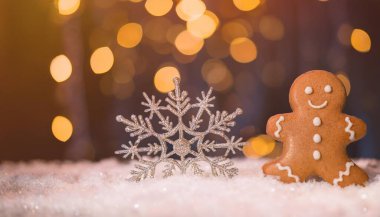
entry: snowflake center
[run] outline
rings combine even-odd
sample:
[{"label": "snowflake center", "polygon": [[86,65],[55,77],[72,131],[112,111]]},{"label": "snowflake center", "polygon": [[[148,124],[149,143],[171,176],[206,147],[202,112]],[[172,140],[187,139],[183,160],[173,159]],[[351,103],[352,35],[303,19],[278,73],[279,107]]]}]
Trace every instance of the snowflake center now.
[{"label": "snowflake center", "polygon": [[190,143],[189,141],[183,138],[176,140],[173,145],[173,150],[175,153],[176,154],[181,157],[185,157],[186,155],[190,153],[191,150]]}]

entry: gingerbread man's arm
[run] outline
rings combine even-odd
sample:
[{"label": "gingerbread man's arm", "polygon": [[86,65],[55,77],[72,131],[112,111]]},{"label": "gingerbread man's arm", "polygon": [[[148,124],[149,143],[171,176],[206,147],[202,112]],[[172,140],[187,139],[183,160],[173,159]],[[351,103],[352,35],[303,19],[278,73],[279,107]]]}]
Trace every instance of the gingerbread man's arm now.
[{"label": "gingerbread man's arm", "polygon": [[365,136],[366,132],[366,125],[364,121],[360,119],[353,116],[348,115],[344,115],[344,119],[346,124],[344,129],[347,134],[347,140],[350,142],[358,141],[359,140]]},{"label": "gingerbread man's arm", "polygon": [[268,123],[267,121],[266,131],[269,136],[278,141],[282,141],[283,135],[284,122],[288,119],[287,118],[288,114],[278,114],[269,118]]}]

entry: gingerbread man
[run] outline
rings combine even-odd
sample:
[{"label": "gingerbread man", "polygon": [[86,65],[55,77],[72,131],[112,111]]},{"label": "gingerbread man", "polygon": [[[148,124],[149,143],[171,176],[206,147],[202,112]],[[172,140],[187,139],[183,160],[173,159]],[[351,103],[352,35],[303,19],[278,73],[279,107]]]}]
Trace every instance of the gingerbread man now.
[{"label": "gingerbread man", "polygon": [[333,74],[329,72],[321,70],[314,70],[305,73],[298,77],[291,86],[289,97],[290,103],[293,113],[279,114],[271,117],[267,123],[267,134],[276,140],[283,143],[283,152],[279,158],[268,163],[263,166],[263,170],[266,175],[270,175],[279,176],[281,181],[288,183],[295,182],[302,182],[312,176],[318,176],[331,184],[343,187],[353,184],[364,185],[368,179],[368,175],[361,169],[347,156],[346,149],[347,145],[364,137],[366,130],[366,124],[361,120],[355,117],[342,113],[346,97],[346,91],[340,80]]}]

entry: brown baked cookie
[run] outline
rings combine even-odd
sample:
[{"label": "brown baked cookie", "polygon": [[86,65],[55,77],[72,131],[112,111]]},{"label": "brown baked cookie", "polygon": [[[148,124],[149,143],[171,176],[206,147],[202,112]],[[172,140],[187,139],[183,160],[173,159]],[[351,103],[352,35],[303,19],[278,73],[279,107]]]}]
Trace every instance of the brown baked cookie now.
[{"label": "brown baked cookie", "polygon": [[333,74],[329,72],[321,70],[314,70],[305,73],[298,77],[291,86],[289,97],[292,113],[280,114],[271,117],[267,123],[267,134],[275,139],[283,143],[283,152],[279,158],[268,163],[263,166],[263,170],[266,175],[270,175],[279,176],[281,181],[288,183],[293,182],[302,182],[311,176],[317,176],[334,185],[338,185],[342,187],[353,184],[364,185],[368,179],[367,174],[350,160],[346,152],[347,145],[364,137],[366,130],[366,124],[361,120],[355,117],[342,113],[342,110],[345,102],[346,94],[345,88],[339,79]]}]

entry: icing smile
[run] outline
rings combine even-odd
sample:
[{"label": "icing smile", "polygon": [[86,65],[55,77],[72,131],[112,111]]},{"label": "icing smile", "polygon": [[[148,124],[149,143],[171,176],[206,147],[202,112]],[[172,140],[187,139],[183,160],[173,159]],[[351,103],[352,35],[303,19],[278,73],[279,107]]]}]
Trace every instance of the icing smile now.
[{"label": "icing smile", "polygon": [[312,100],[308,100],[308,102],[309,106],[315,109],[322,109],[326,107],[328,103],[327,100],[322,103],[323,104],[318,105],[314,105],[311,101]]}]

